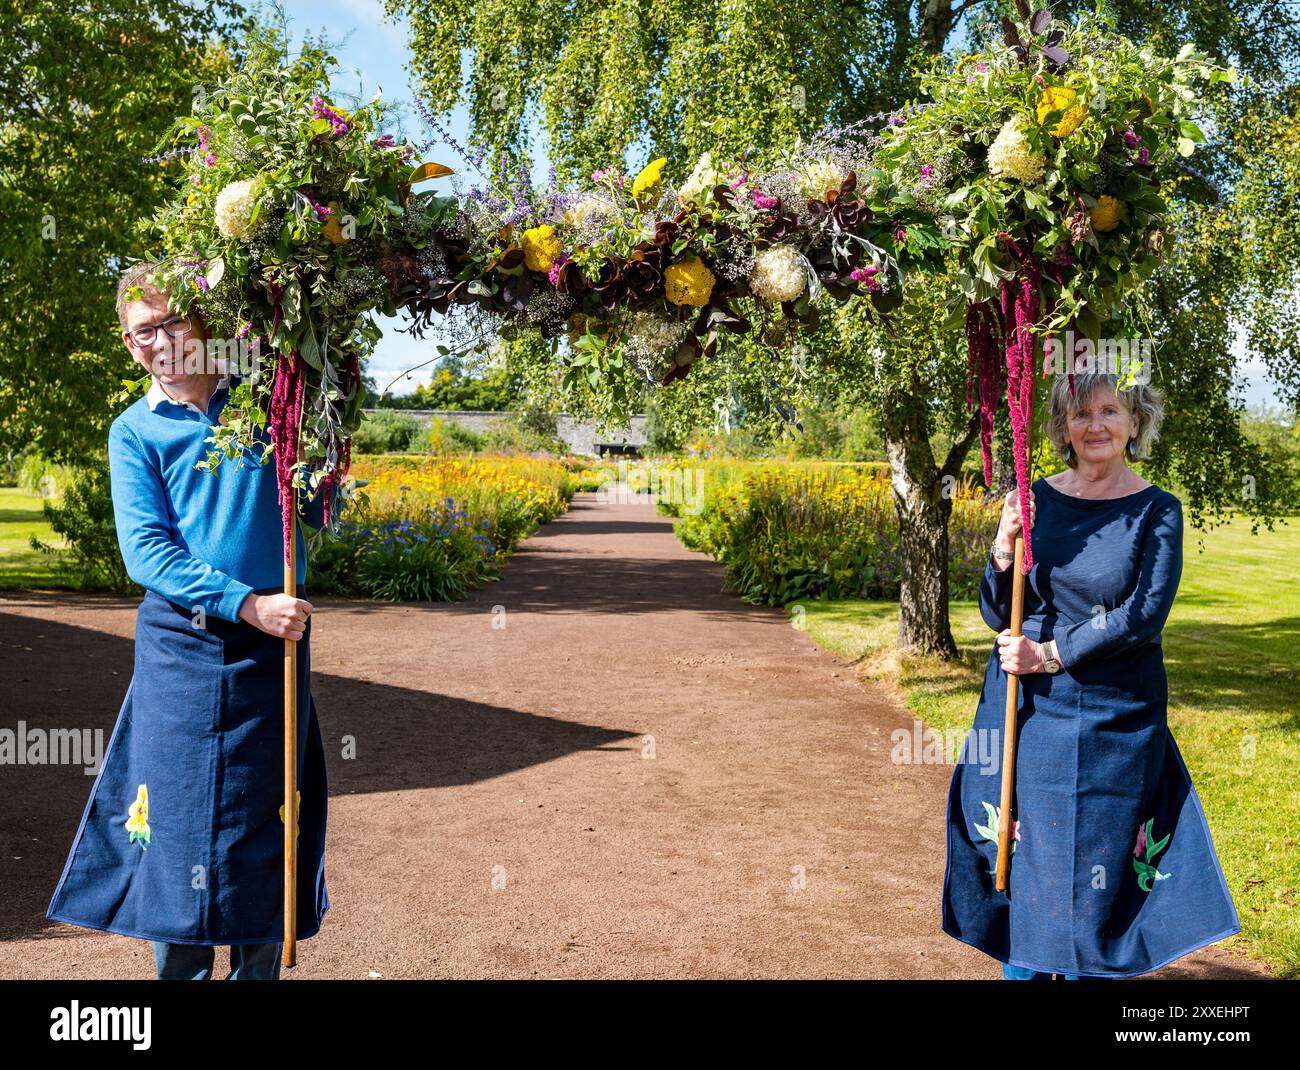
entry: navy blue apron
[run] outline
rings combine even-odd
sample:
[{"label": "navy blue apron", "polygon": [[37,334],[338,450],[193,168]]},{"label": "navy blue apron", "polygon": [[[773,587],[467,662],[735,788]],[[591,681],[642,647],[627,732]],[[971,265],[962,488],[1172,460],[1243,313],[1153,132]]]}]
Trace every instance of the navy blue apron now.
[{"label": "navy blue apron", "polygon": [[[283,938],[283,641],[242,622],[208,616],[203,629],[192,624],[191,612],[148,590],[137,611],[134,674],[47,914],[51,920],[167,943],[214,945],[281,942]],[[298,939],[314,936],[328,907],[323,865],[328,793],[323,747],[310,685],[311,617],[298,644],[299,746]]]},{"label": "navy blue apron", "polygon": [[[1004,962],[1046,973],[1123,978],[1147,972],[1239,931],[1239,922],[1197,793],[1167,724],[1168,686],[1160,637],[1050,673],[1021,676],[1009,889],[994,890],[1001,788],[1001,743],[1008,681],[993,643],[975,719],[950,783],[947,813],[947,858],[942,901],[943,931]],[[1024,635],[1041,642],[1051,638],[1053,629],[1088,620],[1097,604],[1109,609],[1134,588],[1150,543],[1143,540],[1151,509],[1160,504],[1156,489],[1108,501],[1074,501],[1041,480],[1036,482],[1035,565],[1026,577]],[[981,595],[982,608],[992,613],[987,595],[989,568]]]}]

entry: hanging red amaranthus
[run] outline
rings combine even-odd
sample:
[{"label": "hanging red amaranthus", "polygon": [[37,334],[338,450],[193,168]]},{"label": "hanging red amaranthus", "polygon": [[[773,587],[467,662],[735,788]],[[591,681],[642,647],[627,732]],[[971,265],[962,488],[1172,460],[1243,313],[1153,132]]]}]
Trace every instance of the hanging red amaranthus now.
[{"label": "hanging red amaranthus", "polygon": [[[350,467],[351,451],[351,438],[343,442],[336,467],[324,480],[321,491],[324,495],[324,524],[329,525],[332,505],[335,491],[346,478]],[[348,353],[348,363],[340,384],[345,398],[352,389],[364,389],[358,355],[354,349]]]},{"label": "hanging red amaranthus", "polygon": [[[1039,260],[1031,254],[1020,262],[1016,275],[1001,282],[1001,299],[1003,320],[1005,327],[1005,360],[1007,372],[1007,397],[1013,437],[1013,453],[1024,543],[1023,572],[1028,573],[1033,563],[1031,533],[1028,521],[1030,514],[1030,472],[1029,437],[1036,369],[1034,358],[1036,342],[1030,328],[1038,322],[1041,302],[1041,278]],[[1014,254],[1020,253],[1014,242],[1007,240]]]},{"label": "hanging red amaranthus", "polygon": [[306,365],[295,349],[288,357],[283,352],[277,353],[277,364],[268,416],[269,432],[272,440],[283,523],[284,559],[288,564],[297,502],[292,480],[293,467],[297,460],[299,430],[306,383]]},{"label": "hanging red amaranthus", "polygon": [[1000,376],[1003,361],[1000,351],[1002,330],[1001,309],[991,302],[977,302],[968,305],[966,319],[969,362],[966,401],[967,412],[971,408],[973,380],[978,376],[980,413],[980,436],[985,484],[992,485],[992,440],[995,424],[995,417],[1001,386]]}]

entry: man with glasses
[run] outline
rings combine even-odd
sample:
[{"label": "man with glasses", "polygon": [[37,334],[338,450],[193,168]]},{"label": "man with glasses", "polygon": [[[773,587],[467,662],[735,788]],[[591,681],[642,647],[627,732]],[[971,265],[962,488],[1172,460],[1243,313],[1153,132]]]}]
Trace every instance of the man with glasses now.
[{"label": "man with glasses", "polygon": [[[109,432],[109,463],[117,535],[128,574],[147,591],[137,614],[135,668],[116,726],[47,913],[51,919],[151,940],[158,979],[205,979],[212,974],[215,945],[231,945],[231,979],[278,978],[283,927],[283,639],[298,642],[299,737],[298,939],[314,935],[328,906],[323,869],[326,805],[324,754],[310,684],[311,603],[305,599],[306,549],[301,530],[297,535],[297,597],[285,594],[281,515],[275,467],[259,448],[210,472],[197,469],[239,376],[209,358],[208,336],[198,315],[181,316],[148,278],[162,265],[146,262],[131,267],[119,282],[117,307],[126,349],[153,377],[148,393],[117,417]],[[301,502],[304,522],[317,529],[323,524],[323,499]]]}]

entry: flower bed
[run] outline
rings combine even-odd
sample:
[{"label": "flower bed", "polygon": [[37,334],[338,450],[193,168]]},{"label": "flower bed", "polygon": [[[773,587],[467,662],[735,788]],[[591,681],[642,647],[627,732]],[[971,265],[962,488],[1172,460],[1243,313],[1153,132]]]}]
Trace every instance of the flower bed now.
[{"label": "flower bed", "polygon": [[[781,605],[803,598],[898,598],[901,564],[898,524],[888,473],[876,466],[832,465],[747,465],[735,462],[711,466],[702,511],[682,515],[676,530],[684,545],[711,555],[725,565],[728,585],[747,601]],[[982,488],[968,482],[953,487],[953,511],[949,526],[949,578],[951,598],[975,598],[997,522],[1000,503],[985,503]]]},{"label": "flower bed", "polygon": [[485,582],[496,578],[518,543],[538,527],[564,512],[579,483],[560,461],[528,457],[439,458],[400,456],[357,458],[351,474],[366,481],[340,522],[338,536],[315,539],[309,577],[312,592],[359,595],[391,601],[453,601]]}]

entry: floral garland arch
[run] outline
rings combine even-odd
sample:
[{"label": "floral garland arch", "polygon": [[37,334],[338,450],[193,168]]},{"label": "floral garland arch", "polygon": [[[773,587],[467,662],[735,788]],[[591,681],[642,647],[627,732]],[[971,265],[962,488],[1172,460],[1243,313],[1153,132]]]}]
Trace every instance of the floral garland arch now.
[{"label": "floral garland arch", "polygon": [[[937,60],[920,85],[927,100],[887,116],[879,132],[865,123],[824,134],[762,164],[703,156],[675,189],[660,157],[633,176],[606,167],[575,191],[499,179],[458,199],[412,188],[453,169],[416,160],[417,148],[374,134],[384,114],[379,98],[350,114],[328,102],[328,85],[305,84],[286,68],[251,64],[201,96],[171,132],[159,166],[182,165],[177,193],[152,220],[163,251],[157,281],[182,311],[199,310],[212,337],[252,345],[252,372],[237,385],[204,467],[212,468],[268,435],[280,479],[287,556],[297,487],[326,495],[326,518],[347,487],[351,435],[361,423],[361,362],[380,335],[371,313],[412,312],[417,334],[439,316],[461,313],[502,333],[525,330],[570,343],[554,347],[567,381],[618,384],[633,370],[646,382],[670,385],[702,358],[716,358],[727,335],[750,333],[761,319],[764,340],[784,344],[817,321],[825,299],[869,301],[871,314],[885,317],[901,304],[905,273],[938,269],[955,256],[963,292],[952,321],[965,324],[970,358],[967,407],[977,391],[986,480],[995,415],[1005,389],[1022,510],[1028,510],[1028,429],[1039,337],[1078,327],[1087,337],[1133,328],[1141,311],[1141,286],[1166,244],[1162,190],[1204,137],[1193,121],[1200,87],[1235,77],[1189,45],[1168,59],[1085,16],[1073,27],[1017,0],[1020,20],[1003,19],[1003,47],[989,54]],[[1024,571],[1033,564],[1027,530]]]}]

